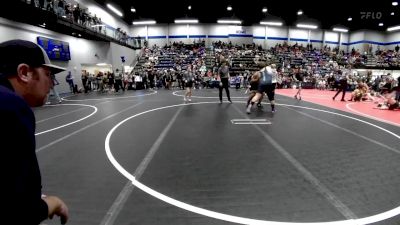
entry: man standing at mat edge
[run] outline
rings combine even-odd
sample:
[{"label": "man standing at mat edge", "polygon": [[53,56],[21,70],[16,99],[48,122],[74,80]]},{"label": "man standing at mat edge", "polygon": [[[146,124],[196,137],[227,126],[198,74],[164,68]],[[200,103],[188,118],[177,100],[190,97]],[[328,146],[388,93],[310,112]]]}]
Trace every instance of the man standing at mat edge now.
[{"label": "man standing at mat edge", "polygon": [[222,103],[223,102],[222,97],[222,93],[224,88],[229,102],[232,103],[230,96],[229,85],[230,87],[229,81],[230,79],[228,62],[224,59],[221,63],[221,65],[219,69],[218,68],[218,73],[220,81],[219,90],[219,95],[220,103]]},{"label": "man standing at mat edge", "polygon": [[341,101],[347,101],[343,98],[345,98],[345,95],[347,90],[348,84],[347,80],[348,80],[346,72],[340,72],[341,76],[339,81],[339,85],[338,89],[336,93],[332,99],[335,100],[336,96],[338,96],[342,91],[342,96]]},{"label": "man standing at mat edge", "polygon": [[3,181],[1,188],[3,209],[0,218],[1,224],[37,225],[47,218],[51,218],[55,215],[59,216],[63,225],[68,221],[68,209],[65,203],[59,198],[55,196],[46,196],[42,194],[41,176],[35,150],[36,146],[35,135],[35,117],[31,107],[41,106],[45,103],[47,95],[53,85],[52,75],[65,70],[65,69],[51,64],[49,59],[44,50],[38,45],[32,42],[23,40],[10,40],[0,44],[0,122],[1,126],[0,133],[1,150],[2,156],[0,175]]}]

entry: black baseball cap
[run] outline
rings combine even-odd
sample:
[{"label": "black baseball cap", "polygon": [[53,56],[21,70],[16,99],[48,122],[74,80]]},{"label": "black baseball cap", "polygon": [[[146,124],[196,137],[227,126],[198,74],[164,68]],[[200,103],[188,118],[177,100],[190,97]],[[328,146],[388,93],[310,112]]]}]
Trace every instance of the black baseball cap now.
[{"label": "black baseball cap", "polygon": [[32,67],[39,67],[43,66],[49,68],[52,74],[56,74],[66,70],[65,68],[61,67],[51,64],[50,60],[45,51],[42,47],[33,42],[19,39],[15,39],[0,43],[0,72],[3,76],[16,75],[18,65],[24,63]]}]

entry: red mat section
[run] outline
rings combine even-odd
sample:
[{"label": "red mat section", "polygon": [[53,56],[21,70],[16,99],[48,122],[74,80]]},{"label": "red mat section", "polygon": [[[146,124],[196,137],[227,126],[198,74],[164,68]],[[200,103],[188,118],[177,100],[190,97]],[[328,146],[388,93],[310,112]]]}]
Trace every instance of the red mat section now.
[{"label": "red mat section", "polygon": [[[332,108],[344,111],[359,115],[398,126],[400,126],[400,111],[384,110],[374,108],[378,104],[371,102],[354,102],[350,101],[344,102],[340,101],[341,97],[341,93],[337,96],[335,101],[331,99],[336,93],[336,91],[323,90],[311,89],[304,89],[301,91],[302,101],[306,101],[321,105]],[[276,89],[276,94],[282,95],[294,98],[294,96],[298,89]],[[351,97],[351,93],[347,91],[345,98],[346,100]],[[376,100],[381,101],[377,98]]]}]

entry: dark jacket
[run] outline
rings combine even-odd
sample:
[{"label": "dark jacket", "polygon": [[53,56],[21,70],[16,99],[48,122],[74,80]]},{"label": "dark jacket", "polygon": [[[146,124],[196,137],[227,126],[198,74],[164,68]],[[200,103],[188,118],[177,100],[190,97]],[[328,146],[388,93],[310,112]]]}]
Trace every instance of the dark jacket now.
[{"label": "dark jacket", "polygon": [[14,91],[8,80],[0,77],[0,130],[1,156],[2,162],[0,162],[2,183],[1,187],[3,210],[0,211],[1,224],[11,224],[36,225],[48,217],[48,208],[46,203],[41,199],[41,177],[35,150],[35,117],[29,105],[18,95]]},{"label": "dark jacket", "polygon": [[342,77],[339,81],[341,87],[343,88],[347,88],[348,82],[347,83],[347,78],[346,77]]}]

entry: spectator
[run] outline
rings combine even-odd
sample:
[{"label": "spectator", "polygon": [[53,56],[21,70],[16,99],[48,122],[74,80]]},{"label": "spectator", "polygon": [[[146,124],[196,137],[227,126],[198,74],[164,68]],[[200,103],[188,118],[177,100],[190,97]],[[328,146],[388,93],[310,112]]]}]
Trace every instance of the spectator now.
[{"label": "spectator", "polygon": [[55,196],[46,196],[42,194],[42,189],[40,170],[35,152],[35,116],[30,107],[42,106],[46,100],[46,96],[53,84],[51,76],[66,69],[52,65],[44,50],[35,43],[22,40],[12,40],[0,43],[0,115],[1,121],[0,138],[2,149],[1,178],[8,183],[2,186],[2,202],[7,207],[3,207],[1,224],[38,224],[48,218],[52,218],[55,214],[61,218],[61,224],[65,224],[68,219],[68,209],[65,203],[59,198]]},{"label": "spectator", "polygon": [[65,79],[66,79],[66,81],[69,85],[71,92],[73,93],[74,86],[74,82],[73,79],[74,79],[72,74],[71,71],[68,71],[68,73]]},{"label": "spectator", "polygon": [[95,75],[91,73],[89,73],[87,87],[88,85],[88,89],[89,91],[96,90],[97,88],[97,84]]},{"label": "spectator", "polygon": [[186,90],[184,98],[185,103],[187,101],[191,102],[192,91],[194,78],[194,73],[192,64],[189,64],[186,71],[185,72],[184,79]]},{"label": "spectator", "polygon": [[400,102],[400,75],[397,79],[397,84],[393,89],[395,92],[396,90],[395,100],[398,102]]},{"label": "spectator", "polygon": [[38,3],[39,1],[39,5],[40,9],[43,9],[44,7],[44,2],[45,4],[44,0],[39,0]]},{"label": "spectator", "polygon": [[71,20],[73,20],[72,15],[72,7],[70,3],[66,3],[68,4],[65,4],[64,13],[65,11],[65,17]]},{"label": "spectator", "polygon": [[114,73],[108,72],[107,76],[108,84],[108,89],[110,92],[114,92],[114,82],[115,84],[114,79]]},{"label": "spectator", "polygon": [[64,10],[65,6],[65,0],[59,0],[58,2],[57,15],[61,17],[64,17],[65,15],[65,10],[64,12],[65,8]]},{"label": "spectator", "polygon": [[47,0],[47,3],[46,10],[54,13],[54,0]]},{"label": "spectator", "polygon": [[86,26],[87,26],[87,21],[88,15],[86,11],[86,9],[81,9],[80,20],[81,18],[81,25]]},{"label": "spectator", "polygon": [[229,71],[229,67],[226,60],[223,60],[221,66],[218,70],[219,77],[220,81],[219,90],[219,95],[220,103],[222,103],[222,92],[224,88],[229,102],[232,103],[230,96],[229,87],[230,86],[229,82],[230,78]]},{"label": "spectator", "polygon": [[81,12],[79,4],[77,4],[73,11],[73,19],[75,23],[80,23],[81,21]]},{"label": "spectator", "polygon": [[116,92],[119,92],[120,87],[121,88],[123,92],[124,91],[125,91],[123,86],[122,83],[122,73],[119,72],[119,69],[116,69],[115,76],[114,75],[115,82],[114,87]]},{"label": "spectator", "polygon": [[295,99],[300,100],[301,100],[301,96],[302,84],[304,80],[304,72],[303,74],[302,70],[298,70],[300,71],[297,71],[293,77],[294,81],[295,80],[297,88],[298,88],[298,90],[294,97]]},{"label": "spectator", "polygon": [[347,101],[344,99],[348,84],[347,82],[348,78],[347,78],[346,74],[343,74],[340,79],[339,81],[339,85],[338,89],[336,93],[332,99],[335,100],[336,96],[339,95],[340,92],[342,92],[342,96],[341,101]]},{"label": "spectator", "polygon": [[[51,79],[53,83],[53,84],[50,88],[51,92],[52,90],[53,95],[56,99],[57,102],[60,103],[62,102],[62,99],[60,97],[58,92],[55,88],[55,86],[59,85],[59,83],[55,77],[54,74],[51,74]],[[49,95],[48,93],[47,98],[46,104],[51,104],[50,100],[49,102],[50,94]]]},{"label": "spectator", "polygon": [[89,75],[88,77],[88,72],[87,72],[84,70],[82,70],[81,75],[82,85],[85,91],[86,94],[88,91],[88,81]]},{"label": "spectator", "polygon": [[240,88],[241,80],[241,76],[237,75],[235,78],[235,82],[236,90],[239,90]]},{"label": "spectator", "polygon": [[35,7],[39,7],[40,5],[40,4],[39,0],[31,0],[31,4]]},{"label": "spectator", "polygon": [[103,91],[103,74],[104,73],[100,72],[96,75],[96,91]]},{"label": "spectator", "polygon": [[[102,33],[102,28],[104,25],[103,26],[102,21],[100,17],[98,17],[98,18],[99,32]],[[106,31],[104,28],[104,33],[105,35],[105,31]]]}]

